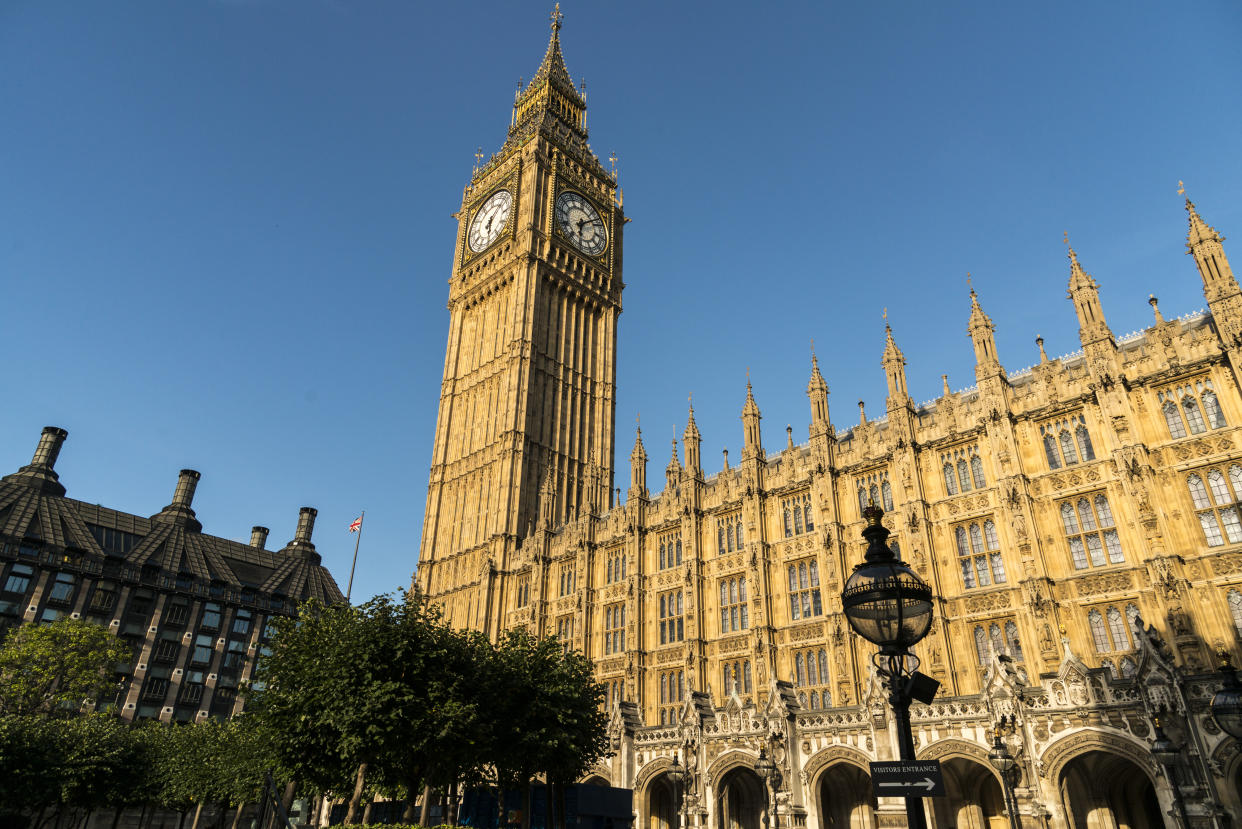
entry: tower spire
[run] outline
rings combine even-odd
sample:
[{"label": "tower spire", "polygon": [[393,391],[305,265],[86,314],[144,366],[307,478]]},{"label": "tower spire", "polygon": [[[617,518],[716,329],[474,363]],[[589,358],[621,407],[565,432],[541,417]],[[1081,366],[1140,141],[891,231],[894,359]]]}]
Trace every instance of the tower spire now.
[{"label": "tower spire", "polygon": [[646,482],[646,465],[648,458],[642,439],[641,427],[636,425],[636,437],[634,447],[630,455],[631,467],[631,484],[628,498],[632,499],[636,496],[645,498],[647,493]]},{"label": "tower spire", "polygon": [[744,431],[743,460],[754,457],[762,457],[762,449],[760,429],[761,414],[753,396],[753,391],[749,377],[749,369],[747,369],[747,383],[746,400],[740,417],[743,421]]},{"label": "tower spire", "polygon": [[537,132],[540,125],[549,120],[560,121],[585,147],[586,129],[585,115],[586,104],[583,92],[573,81],[564,61],[559,35],[562,26],[563,16],[557,3],[551,15],[551,35],[542,61],[530,83],[518,95],[515,101],[511,122],[509,143],[519,143]]},{"label": "tower spire", "polygon": [[1082,267],[1074,250],[1070,244],[1067,231],[1063,236],[1071,268],[1071,272],[1068,286],[1068,294],[1074,305],[1080,324],[1080,340],[1084,347],[1101,341],[1114,342],[1112,333],[1108,326],[1100,303],[1098,284]]},{"label": "tower spire", "polygon": [[689,401],[689,410],[687,424],[683,435],[686,457],[686,469],[693,475],[699,474],[701,470],[701,460],[700,455],[701,437],[695,421],[692,397],[690,394]]},{"label": "tower spire", "polygon": [[894,341],[892,330],[887,317],[887,308],[884,312],[886,342],[882,360],[882,364],[885,370],[888,389],[888,408],[905,404],[908,398],[904,356]]},{"label": "tower spire", "polygon": [[812,436],[828,431],[830,427],[828,400],[829,388],[821,373],[812,341],[812,369],[810,379],[806,390],[810,403],[812,419],[811,426]]},{"label": "tower spire", "polygon": [[[1203,281],[1205,297],[1212,308],[1214,316],[1219,316],[1216,306],[1241,292],[1223,250],[1223,237],[1200,217],[1193,202],[1186,196],[1185,205],[1189,222],[1186,247],[1189,255],[1193,256]],[[1179,193],[1184,194],[1184,186],[1179,181]]]},{"label": "tower spire", "polygon": [[[971,310],[968,325],[968,334],[972,341],[976,362],[976,376],[979,381],[1004,372],[997,355],[993,323],[980,306],[975,289],[970,285]],[[968,274],[968,286],[970,283],[970,275]]]}]

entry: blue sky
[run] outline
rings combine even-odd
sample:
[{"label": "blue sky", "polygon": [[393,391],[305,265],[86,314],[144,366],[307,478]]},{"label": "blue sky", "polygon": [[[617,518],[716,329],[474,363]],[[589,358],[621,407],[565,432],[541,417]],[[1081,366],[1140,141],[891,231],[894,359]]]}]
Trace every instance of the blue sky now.
[{"label": "blue sky", "polygon": [[[490,154],[503,143],[517,78],[532,76],[547,43],[549,3],[308,0],[113,0],[107,3],[11,0],[0,5],[0,297],[0,344],[10,356],[0,417],[0,471],[26,464],[44,424],[70,430],[58,468],[71,497],[149,515],[170,501],[179,467],[203,472],[195,506],[208,531],[245,541],[252,523],[271,526],[274,546],[291,539],[300,505],[321,510],[314,540],[343,587],[352,550],[348,521],[368,510],[355,598],[405,586],[416,561],[448,319],[445,305],[459,201],[479,145]],[[626,488],[634,415],[640,411],[656,481],[693,392],[708,471],[741,442],[739,415],[749,366],[769,448],[784,446],[786,423],[805,441],[810,340],[815,339],[838,428],[884,410],[882,310],[887,307],[916,401],[938,397],[944,372],[955,390],[973,384],[966,272],[996,324],[1000,357],[1011,371],[1035,362],[1037,333],[1054,356],[1078,348],[1062,232],[1101,285],[1104,308],[1118,336],[1150,324],[1149,292],[1170,317],[1204,306],[1200,282],[1183,247],[1186,221],[1176,182],[1183,178],[1202,215],[1226,235],[1242,233],[1241,5],[1234,3],[744,3],[564,2],[563,48],[570,73],[587,81],[591,142],[601,159],[616,151],[628,215],[618,381],[618,487]],[[1239,268],[1242,249],[1225,242]]]}]

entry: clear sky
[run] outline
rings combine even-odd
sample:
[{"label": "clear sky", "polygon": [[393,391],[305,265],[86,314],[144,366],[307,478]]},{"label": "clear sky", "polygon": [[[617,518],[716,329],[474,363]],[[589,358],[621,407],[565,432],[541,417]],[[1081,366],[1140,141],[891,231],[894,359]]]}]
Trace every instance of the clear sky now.
[{"label": "clear sky", "polygon": [[[448,317],[445,308],[460,197],[479,145],[490,154],[504,142],[516,82],[533,74],[547,45],[549,3],[304,0],[0,1],[0,344],[7,356],[0,421],[0,472],[28,463],[42,425],[70,430],[58,468],[71,497],[149,515],[170,501],[179,467],[203,472],[194,507],[209,532],[246,541],[251,524],[271,526],[274,547],[291,539],[300,505],[321,510],[314,540],[343,588],[349,574],[351,518],[368,511],[355,598],[406,586],[417,557]],[[1200,281],[1185,250],[1180,178],[1208,222],[1242,240],[1242,6],[1236,2],[842,3],[564,2],[563,50],[572,75],[586,78],[592,143],[601,159],[616,151],[628,215],[618,381],[618,487],[626,488],[634,416],[641,411],[652,480],[660,480],[692,392],[709,472],[719,467],[721,448],[740,449],[745,373],[749,366],[769,448],[807,439],[809,343],[815,339],[838,429],[857,423],[859,398],[873,417],[884,413],[882,310],[887,307],[916,401],[940,396],[942,372],[955,390],[973,384],[966,272],[996,324],[1000,357],[1011,371],[1035,362],[1037,333],[1054,356],[1078,349],[1062,232],[1101,285],[1104,308],[1118,336],[1150,324],[1149,292],[1169,317],[1203,307]],[[1242,273],[1242,242],[1225,244]]]}]

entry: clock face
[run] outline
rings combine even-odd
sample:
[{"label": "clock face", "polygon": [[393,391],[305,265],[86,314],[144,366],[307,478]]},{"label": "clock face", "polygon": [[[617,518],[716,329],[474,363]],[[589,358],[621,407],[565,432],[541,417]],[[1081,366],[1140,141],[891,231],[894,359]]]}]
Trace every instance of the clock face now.
[{"label": "clock face", "polygon": [[607,244],[607,230],[599,214],[590,202],[580,194],[567,190],[559,195],[555,204],[555,220],[561,232],[577,247],[589,255],[597,256],[603,252]]},{"label": "clock face", "polygon": [[477,253],[483,251],[497,239],[506,225],[511,212],[513,201],[512,194],[507,190],[499,190],[487,199],[477,213],[470,226],[468,237],[468,243],[471,250]]}]

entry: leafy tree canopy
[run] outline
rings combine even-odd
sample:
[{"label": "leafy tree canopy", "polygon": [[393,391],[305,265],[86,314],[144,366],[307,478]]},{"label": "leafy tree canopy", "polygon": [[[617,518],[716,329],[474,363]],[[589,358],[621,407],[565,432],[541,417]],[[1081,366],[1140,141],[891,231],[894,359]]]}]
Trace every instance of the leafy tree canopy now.
[{"label": "leafy tree canopy", "polygon": [[82,620],[65,618],[46,625],[25,624],[13,631],[0,646],[0,714],[57,716],[75,714],[84,703],[92,702],[115,688],[115,665],[130,660],[132,656],[129,646],[104,627]]}]

